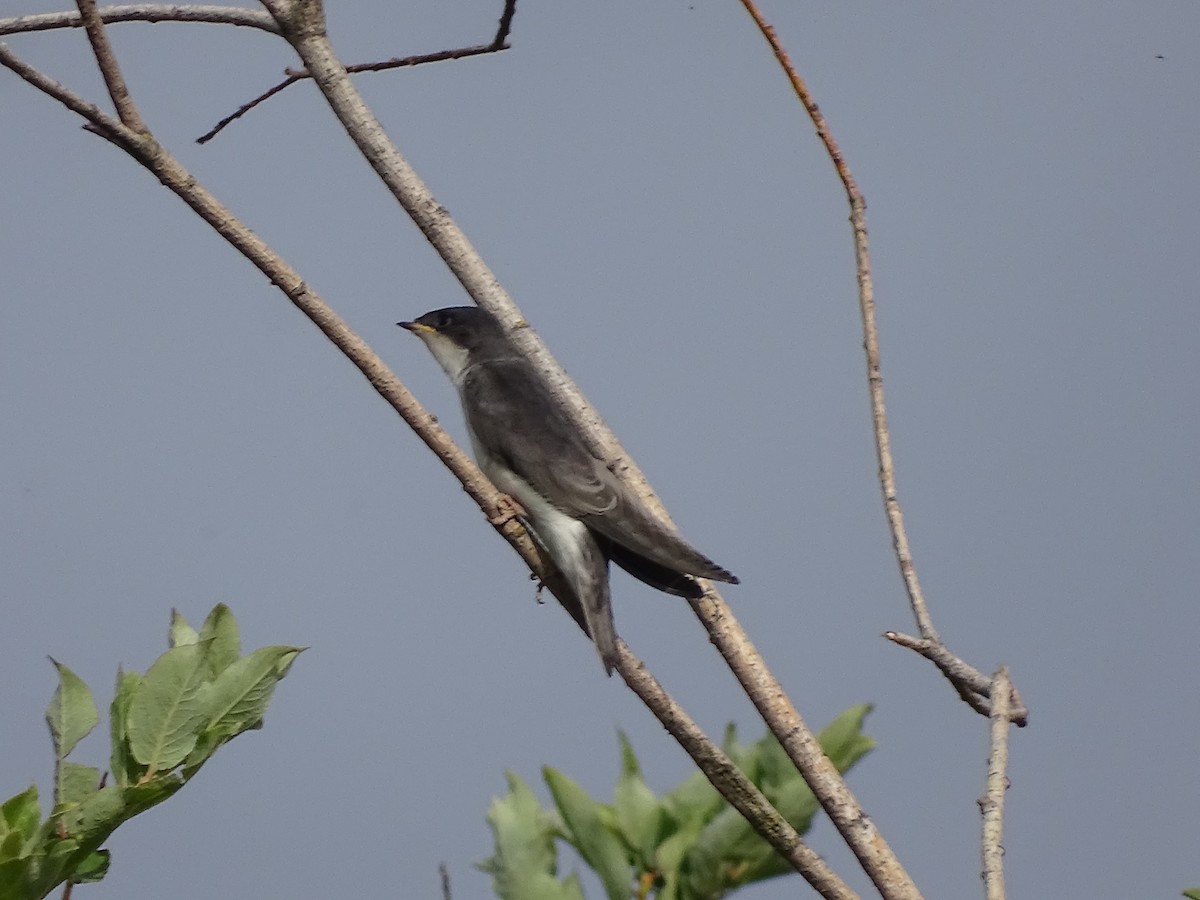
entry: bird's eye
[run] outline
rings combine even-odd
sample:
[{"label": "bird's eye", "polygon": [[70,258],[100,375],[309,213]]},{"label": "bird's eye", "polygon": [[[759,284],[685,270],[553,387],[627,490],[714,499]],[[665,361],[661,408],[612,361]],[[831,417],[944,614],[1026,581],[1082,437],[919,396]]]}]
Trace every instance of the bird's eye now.
[{"label": "bird's eye", "polygon": [[439,315],[437,321],[437,327],[440,329],[445,328],[453,324],[453,316],[448,312],[443,311]]}]

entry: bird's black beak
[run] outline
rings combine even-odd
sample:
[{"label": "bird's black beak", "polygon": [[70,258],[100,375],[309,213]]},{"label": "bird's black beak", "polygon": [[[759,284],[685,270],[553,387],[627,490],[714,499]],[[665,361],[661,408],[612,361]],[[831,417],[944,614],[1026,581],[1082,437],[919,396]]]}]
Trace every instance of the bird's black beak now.
[{"label": "bird's black beak", "polygon": [[436,333],[436,329],[428,325],[414,321],[402,321],[395,324],[419,336],[428,333]]}]

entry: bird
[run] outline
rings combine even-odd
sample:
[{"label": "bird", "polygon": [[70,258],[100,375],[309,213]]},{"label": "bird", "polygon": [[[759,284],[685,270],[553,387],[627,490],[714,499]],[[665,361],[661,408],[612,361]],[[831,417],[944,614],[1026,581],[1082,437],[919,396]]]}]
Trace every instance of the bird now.
[{"label": "bird", "polygon": [[576,606],[560,597],[567,609],[594,642],[607,675],[613,674],[618,654],[609,583],[609,560],[646,584],[672,595],[695,599],[704,593],[696,577],[738,585],[740,579],[694,548],[664,522],[590,448],[527,357],[517,347],[496,317],[479,307],[465,306],[434,310],[398,325],[420,338],[457,389],[476,462],[496,487],[521,505],[522,519],[570,585]]}]

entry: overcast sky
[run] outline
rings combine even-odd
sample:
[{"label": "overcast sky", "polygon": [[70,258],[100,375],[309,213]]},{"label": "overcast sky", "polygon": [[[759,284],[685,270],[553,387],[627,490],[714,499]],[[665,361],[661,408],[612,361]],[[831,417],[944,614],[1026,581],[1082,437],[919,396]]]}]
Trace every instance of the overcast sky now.
[{"label": "overcast sky", "polygon": [[[0,596],[0,796],[50,784],[51,754],[42,714],[56,683],[49,653],[87,679],[106,708],[117,663],[143,671],[162,650],[172,606],[197,623],[217,601],[234,608],[247,645],[309,645],[279,689],[264,730],[237,739],[176,798],[119,829],[109,879],[79,895],[98,900],[439,895],[437,863],[450,866],[456,900],[490,895],[488,878],[471,867],[492,852],[484,816],[508,769],[540,787],[540,766],[555,765],[610,800],[618,767],[617,728],[627,731],[657,792],[687,777],[691,764],[553,603],[537,606],[526,572],[459,487],[342,356],[264,279],[149,175],[12,74],[0,71],[0,181]],[[866,196],[899,485],[919,571],[944,639],[984,671],[1007,663],[1032,712],[1029,727],[1013,734],[1006,863],[1012,897],[1167,898],[1200,881],[1197,790],[1200,515],[1196,252],[1200,223],[1200,6],[1190,1],[1017,3],[766,4],[765,9],[816,95]],[[850,704],[875,703],[866,728],[879,742],[850,783],[929,898],[980,896],[977,807],[985,772],[986,727],[924,661],[885,642],[881,631],[913,629],[879,507],[845,197],[770,53],[736,2],[521,2],[507,53],[357,78],[375,113],[642,466],[690,541],[743,579],[724,594],[807,719],[818,728]],[[161,24],[110,29],[136,100],[159,139],[337,308],[459,438],[464,434],[451,386],[423,347],[393,323],[467,298],[352,147],[311,85],[295,85],[201,148],[191,141],[296,63],[284,42],[252,30]],[[763,730],[684,604],[615,574],[617,628],[689,711],[714,734],[733,720],[748,740]],[[331,33],[346,62],[372,61],[489,40],[501,2],[359,2],[332,8]],[[107,102],[81,31],[14,36],[8,46],[98,103]],[[868,886],[825,821],[810,839],[862,891]],[[808,888],[786,878],[744,892],[749,899],[804,895]],[[79,761],[104,766],[107,732],[83,742]],[[53,0],[5,0],[1,14],[58,10]]]}]

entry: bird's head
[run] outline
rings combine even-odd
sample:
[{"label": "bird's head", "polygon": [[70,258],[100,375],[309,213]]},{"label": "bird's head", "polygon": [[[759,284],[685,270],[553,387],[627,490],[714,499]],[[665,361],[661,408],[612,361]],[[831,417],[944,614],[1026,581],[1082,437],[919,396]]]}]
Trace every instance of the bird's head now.
[{"label": "bird's head", "polygon": [[457,383],[468,367],[482,361],[514,355],[510,342],[499,321],[491,314],[477,307],[451,307],[428,312],[413,321],[404,321],[396,323],[420,338],[450,377]]}]

